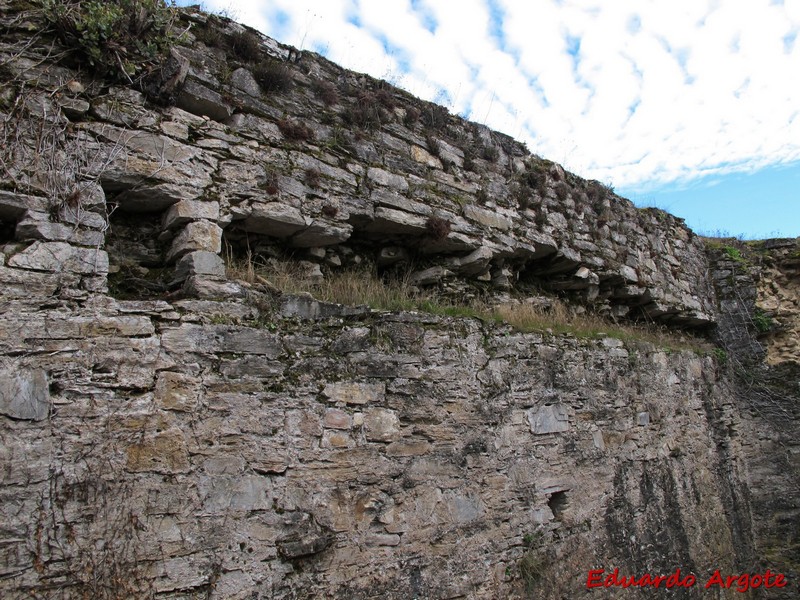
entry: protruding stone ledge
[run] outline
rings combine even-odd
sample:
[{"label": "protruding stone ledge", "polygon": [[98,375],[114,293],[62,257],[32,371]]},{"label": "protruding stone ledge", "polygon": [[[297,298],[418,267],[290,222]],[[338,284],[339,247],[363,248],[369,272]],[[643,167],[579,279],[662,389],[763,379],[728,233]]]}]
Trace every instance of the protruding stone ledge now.
[{"label": "protruding stone ledge", "polygon": [[8,261],[8,266],[29,270],[51,272],[60,272],[65,271],[82,274],[107,274],[109,265],[107,253],[102,250],[76,247],[64,242],[47,242],[37,241],[27,248],[11,257]]}]

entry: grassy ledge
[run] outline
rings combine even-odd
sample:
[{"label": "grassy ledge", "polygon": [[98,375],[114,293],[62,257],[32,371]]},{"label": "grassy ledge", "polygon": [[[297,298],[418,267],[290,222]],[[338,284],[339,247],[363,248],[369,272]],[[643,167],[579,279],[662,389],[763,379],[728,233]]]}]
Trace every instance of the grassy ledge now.
[{"label": "grassy ledge", "polygon": [[570,307],[558,298],[548,297],[546,302],[528,303],[523,300],[491,305],[483,302],[459,303],[437,297],[433,292],[411,285],[406,277],[383,280],[370,268],[336,271],[316,280],[303,271],[301,263],[271,259],[260,259],[256,262],[250,257],[237,259],[227,256],[227,278],[254,284],[263,284],[272,289],[288,294],[311,293],[317,300],[351,306],[364,305],[376,310],[397,311],[418,311],[440,316],[479,319],[486,322],[505,324],[520,332],[527,333],[533,332],[551,335],[569,335],[582,339],[614,338],[626,342],[646,342],[669,351],[687,350],[704,354],[710,353],[714,347],[706,339],[652,324],[620,324],[602,316]]}]

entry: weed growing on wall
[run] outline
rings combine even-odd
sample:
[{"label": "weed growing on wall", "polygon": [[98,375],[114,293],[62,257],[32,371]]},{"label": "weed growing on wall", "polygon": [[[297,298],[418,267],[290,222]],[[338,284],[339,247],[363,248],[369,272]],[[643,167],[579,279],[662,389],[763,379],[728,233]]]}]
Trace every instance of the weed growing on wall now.
[{"label": "weed growing on wall", "polygon": [[67,0],[43,0],[41,4],[43,15],[48,26],[54,30],[57,36],[73,53],[78,62],[86,64],[102,75],[114,79],[131,81],[143,75],[163,58],[179,36],[173,29],[177,14],[174,4],[168,4],[161,0],[119,0],[115,2]]},{"label": "weed growing on wall", "polygon": [[286,64],[274,59],[268,59],[252,67],[253,77],[265,93],[283,92],[290,89],[292,81],[291,73],[289,68]]}]

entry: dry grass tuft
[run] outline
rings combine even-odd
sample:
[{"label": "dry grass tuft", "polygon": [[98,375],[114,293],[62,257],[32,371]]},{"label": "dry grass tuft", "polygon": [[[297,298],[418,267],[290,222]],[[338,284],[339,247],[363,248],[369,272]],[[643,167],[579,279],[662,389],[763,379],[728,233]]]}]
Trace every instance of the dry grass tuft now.
[{"label": "dry grass tuft", "polygon": [[652,323],[630,324],[615,323],[600,315],[587,312],[578,312],[560,300],[554,300],[549,307],[521,303],[500,305],[493,309],[494,318],[510,325],[518,331],[573,335],[580,338],[589,339],[613,338],[625,341],[635,341],[646,342],[672,350],[712,351],[713,346],[706,341],[689,334],[684,335],[680,333]]},{"label": "dry grass tuft", "polygon": [[260,283],[284,293],[294,294],[308,292],[319,300],[352,306],[365,305],[375,309],[392,311],[415,310],[445,316],[476,318],[486,321],[506,324],[521,332],[535,332],[552,335],[570,335],[583,339],[615,338],[627,342],[646,342],[670,351],[689,350],[697,352],[710,352],[712,347],[707,341],[651,324],[618,324],[598,315],[576,310],[559,299],[550,299],[538,304],[520,302],[491,306],[479,302],[466,305],[444,301],[431,291],[421,290],[410,284],[407,277],[384,280],[369,268],[335,271],[327,275],[322,282],[311,279],[298,262],[255,257],[249,252],[240,259],[233,258],[227,250],[228,277],[251,283]]},{"label": "dry grass tuft", "polygon": [[278,126],[282,134],[290,141],[309,141],[314,139],[314,133],[312,129],[303,123],[291,119],[285,118],[278,121]]}]

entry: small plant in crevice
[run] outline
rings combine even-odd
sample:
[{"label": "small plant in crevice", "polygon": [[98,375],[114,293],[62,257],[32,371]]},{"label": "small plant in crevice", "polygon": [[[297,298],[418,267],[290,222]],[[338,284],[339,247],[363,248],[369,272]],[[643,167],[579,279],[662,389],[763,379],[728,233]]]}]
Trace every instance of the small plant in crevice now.
[{"label": "small plant in crevice", "polygon": [[527,168],[520,176],[521,180],[532,189],[540,192],[540,195],[547,183],[547,172],[543,165],[539,163],[534,163]]},{"label": "small plant in crevice", "polygon": [[376,100],[381,106],[387,110],[393,110],[396,105],[395,99],[392,93],[388,88],[384,87],[379,87],[374,94]]},{"label": "small plant in crevice", "polygon": [[717,362],[721,365],[725,365],[728,360],[728,353],[724,349],[720,348],[713,348],[710,353],[716,358]]},{"label": "small plant in crevice", "polygon": [[723,246],[722,251],[728,258],[736,262],[741,263],[745,263],[746,261],[740,250],[734,247],[730,246]]},{"label": "small plant in crevice", "polygon": [[225,44],[225,39],[219,26],[210,19],[209,22],[204,26],[200,27],[198,26],[192,27],[192,32],[197,40],[209,47],[220,48],[224,48]]},{"label": "small plant in crevice", "polygon": [[487,191],[484,187],[480,187],[477,191],[475,195],[476,202],[481,205],[485,205],[489,200],[489,195]]},{"label": "small plant in crevice", "polygon": [[540,547],[543,535],[538,531],[532,534],[525,534],[523,537],[523,544],[526,549],[518,563],[519,573],[527,591],[531,592],[542,577],[545,571],[545,562]]},{"label": "small plant in crevice", "polygon": [[760,333],[767,333],[773,328],[774,324],[772,318],[760,309],[756,309],[752,316],[752,321],[756,329]]},{"label": "small plant in crevice", "polygon": [[247,30],[243,30],[233,34],[230,38],[229,46],[232,52],[240,59],[246,62],[256,62],[261,58],[260,41],[259,36],[254,32]]},{"label": "small plant in crevice", "polygon": [[496,163],[499,158],[500,153],[497,147],[492,145],[484,145],[481,149],[481,154],[482,158],[492,163]]},{"label": "small plant in crevice", "polygon": [[445,107],[435,104],[429,104],[421,114],[421,120],[424,125],[429,128],[436,131],[444,129],[449,121],[449,112]]},{"label": "small plant in crevice", "polygon": [[324,140],[324,145],[330,152],[337,153],[341,153],[355,156],[356,152],[346,130],[339,126],[335,126],[330,129],[327,139]]},{"label": "small plant in crevice", "polygon": [[613,212],[609,208],[605,207],[600,211],[598,216],[597,223],[598,227],[602,227],[608,224],[613,218]]},{"label": "small plant in crevice", "polygon": [[556,164],[549,161],[546,161],[552,166],[548,171],[553,179],[558,182],[562,182],[562,178],[563,172],[560,167],[559,169]]},{"label": "small plant in crevice", "polygon": [[569,192],[569,187],[566,183],[562,181],[558,181],[554,187],[555,194],[559,200],[563,202],[567,199]]},{"label": "small plant in crevice", "polygon": [[589,201],[596,207],[598,203],[601,203],[609,197],[613,192],[613,188],[605,185],[595,180],[590,180],[586,186],[586,194]]},{"label": "small plant in crevice", "polygon": [[338,208],[333,205],[327,204],[322,207],[321,211],[323,215],[329,218],[335,218],[338,213]]},{"label": "small plant in crevice", "polygon": [[346,124],[362,129],[371,130],[380,129],[383,123],[389,121],[390,117],[373,92],[365,91],[361,91],[358,95],[354,103],[343,112],[342,117]]},{"label": "small plant in crevice", "polygon": [[425,140],[427,149],[430,154],[436,157],[439,157],[441,153],[441,147],[438,140],[431,135],[427,135]]},{"label": "small plant in crevice", "polygon": [[421,114],[420,110],[413,106],[410,106],[405,109],[405,114],[403,120],[405,126],[410,128],[418,122],[420,118]]},{"label": "small plant in crevice", "polygon": [[320,186],[322,174],[318,169],[310,168],[305,170],[304,177],[304,181],[307,186],[315,189]]},{"label": "small plant in crevice", "polygon": [[254,78],[264,93],[284,92],[291,88],[292,81],[292,77],[290,69],[285,63],[275,59],[267,59],[254,66],[251,70]]},{"label": "small plant in crevice", "polygon": [[282,118],[277,124],[282,134],[290,141],[309,141],[314,139],[314,133],[312,129],[306,125],[298,121],[286,118]]},{"label": "small plant in crevice", "polygon": [[428,234],[433,240],[438,241],[442,240],[448,236],[451,230],[451,225],[450,221],[440,217],[432,216],[428,218],[426,225],[426,230]]},{"label": "small plant in crevice", "polygon": [[75,55],[79,62],[89,64],[103,76],[131,82],[145,74],[150,68],[161,62],[172,45],[177,42],[178,36],[172,28],[177,18],[177,12],[174,6],[161,0],[120,0],[113,2],[66,0],[42,0],[39,4],[47,26],[53,29],[58,37]]},{"label": "small plant in crevice", "polygon": [[525,210],[529,208],[533,205],[533,195],[531,189],[527,186],[518,182],[511,185],[511,195],[516,200],[519,210]]},{"label": "small plant in crevice", "polygon": [[464,148],[463,168],[468,171],[474,171],[476,166],[475,161],[475,152],[470,147]]},{"label": "small plant in crevice", "polygon": [[265,172],[265,178],[263,182],[258,186],[265,190],[267,194],[272,195],[277,195],[280,189],[279,184],[278,174],[275,170],[267,169]]},{"label": "small plant in crevice", "polygon": [[314,83],[313,89],[316,96],[328,107],[339,103],[339,95],[337,89],[331,82],[322,80]]}]

